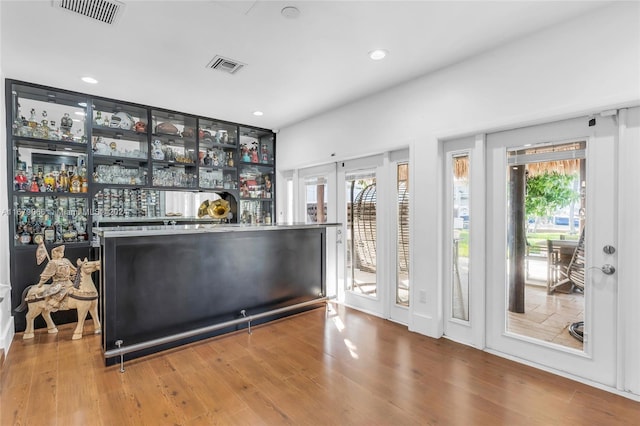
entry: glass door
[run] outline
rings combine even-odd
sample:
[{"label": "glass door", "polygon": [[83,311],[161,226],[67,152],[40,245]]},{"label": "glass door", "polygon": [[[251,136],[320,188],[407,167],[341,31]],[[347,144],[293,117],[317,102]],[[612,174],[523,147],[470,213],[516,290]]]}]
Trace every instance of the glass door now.
[{"label": "glass door", "polygon": [[614,387],[616,380],[616,297],[617,277],[615,271],[616,256],[609,247],[616,247],[616,169],[615,156],[617,141],[614,117],[599,117],[595,119],[581,118],[487,135],[487,201],[488,205],[487,240],[487,348]]},{"label": "glass door", "polygon": [[345,304],[386,318],[384,301],[387,289],[379,285],[379,277],[385,277],[385,262],[387,251],[386,243],[388,239],[384,232],[379,232],[384,215],[384,191],[379,190],[384,183],[384,179],[380,181],[380,172],[383,162],[382,156],[368,158],[341,163],[338,169],[339,192],[338,196],[339,214],[338,219],[342,224],[343,243],[340,247],[338,271],[342,273]]},{"label": "glass door", "polygon": [[[298,170],[298,196],[297,221],[309,224],[335,223],[337,213],[336,192],[336,163]],[[326,260],[327,274],[327,296],[338,296],[337,246],[341,240],[341,228],[327,227],[327,256]]]}]

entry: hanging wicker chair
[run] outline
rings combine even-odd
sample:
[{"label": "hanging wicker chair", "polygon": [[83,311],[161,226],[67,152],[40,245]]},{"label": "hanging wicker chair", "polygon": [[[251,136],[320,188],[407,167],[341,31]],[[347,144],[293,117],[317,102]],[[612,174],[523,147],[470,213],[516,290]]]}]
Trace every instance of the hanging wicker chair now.
[{"label": "hanging wicker chair", "polygon": [[[356,256],[356,267],[363,271],[375,273],[377,264],[376,255],[376,237],[377,232],[376,219],[377,215],[376,211],[377,197],[375,183],[364,188],[356,197],[353,203],[353,233],[354,249]],[[401,182],[399,186],[398,201],[399,205],[398,250],[398,267],[401,272],[408,272],[409,264],[409,193],[406,183]]]}]

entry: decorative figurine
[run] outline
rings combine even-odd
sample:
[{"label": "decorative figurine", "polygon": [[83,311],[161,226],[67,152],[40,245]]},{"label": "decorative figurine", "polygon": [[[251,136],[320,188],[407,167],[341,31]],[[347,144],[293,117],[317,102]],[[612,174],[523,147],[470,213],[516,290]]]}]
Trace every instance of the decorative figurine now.
[{"label": "decorative figurine", "polygon": [[[82,338],[84,324],[87,313],[91,313],[94,325],[94,334],[101,334],[101,326],[98,316],[98,293],[91,277],[92,272],[100,270],[100,261],[77,260],[77,268],[64,256],[64,244],[51,250],[51,259],[42,241],[36,251],[36,261],[39,266],[46,258],[48,262],[40,277],[38,284],[29,286],[23,292],[21,305],[15,311],[22,312],[28,307],[28,311],[26,315],[26,328],[22,339],[32,339],[34,335],[34,318],[41,314],[47,325],[48,333],[52,334],[59,332],[51,317],[51,312],[62,310],[77,309],[78,323],[74,331],[72,339],[76,340]],[[52,283],[42,288],[51,279]]]},{"label": "decorative figurine", "polygon": [[207,151],[207,153],[203,160],[205,166],[210,166],[212,163],[212,159],[209,153],[209,151]]},{"label": "decorative figurine", "polygon": [[272,183],[270,175],[266,175],[264,176],[265,194],[265,198],[270,198],[271,196],[272,187]]},{"label": "decorative figurine", "polygon": [[257,163],[259,162],[257,149],[254,145],[251,149],[251,162],[253,163]]},{"label": "decorative figurine", "polygon": [[94,124],[97,126],[104,126],[104,120],[102,117],[102,112],[100,111],[96,111],[96,116],[94,120]]},{"label": "decorative figurine", "polygon": [[152,147],[151,156],[153,160],[163,160],[165,159],[165,155],[162,149],[162,145],[161,140],[157,139],[152,142]]},{"label": "decorative figurine", "polygon": [[250,162],[251,160],[249,153],[249,149],[247,145],[242,145],[242,161],[245,162]]},{"label": "decorative figurine", "polygon": [[93,149],[94,152],[101,155],[105,155],[109,153],[109,147],[102,136],[98,136],[97,138],[94,138]]},{"label": "decorative figurine", "polygon": [[14,179],[15,185],[15,190],[23,192],[27,190],[28,183],[28,179],[24,171],[25,170],[18,170],[18,172]]},{"label": "decorative figurine", "polygon": [[146,123],[139,121],[135,123],[135,127],[134,128],[135,132],[140,133],[146,133]]},{"label": "decorative figurine", "polygon": [[261,148],[261,162],[264,164],[268,164],[269,160],[268,159],[268,148],[266,144],[263,144]]},{"label": "decorative figurine", "polygon": [[64,114],[60,121],[60,126],[65,132],[69,132],[73,125],[73,121],[69,114],[70,113],[64,113]]}]

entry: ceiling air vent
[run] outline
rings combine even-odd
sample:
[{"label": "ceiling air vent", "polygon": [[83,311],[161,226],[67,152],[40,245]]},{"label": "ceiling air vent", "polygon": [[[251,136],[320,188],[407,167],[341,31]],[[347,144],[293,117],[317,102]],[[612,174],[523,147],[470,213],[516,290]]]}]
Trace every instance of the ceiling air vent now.
[{"label": "ceiling air vent", "polygon": [[58,8],[64,9],[107,24],[114,24],[124,8],[125,4],[114,0],[52,0],[52,6]]},{"label": "ceiling air vent", "polygon": [[236,73],[239,70],[246,65],[237,61],[217,55],[208,63],[207,68],[223,71],[232,74]]}]

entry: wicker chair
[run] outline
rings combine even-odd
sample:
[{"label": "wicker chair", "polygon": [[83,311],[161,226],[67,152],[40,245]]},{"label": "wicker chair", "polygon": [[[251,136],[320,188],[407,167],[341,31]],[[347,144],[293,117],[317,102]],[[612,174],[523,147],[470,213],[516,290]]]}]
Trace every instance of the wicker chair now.
[{"label": "wicker chair", "polygon": [[573,289],[584,293],[584,228],[582,228],[579,239],[568,266],[565,271],[561,266],[557,269],[560,279],[555,282],[550,290],[552,290],[560,286],[569,283],[573,285]]}]

